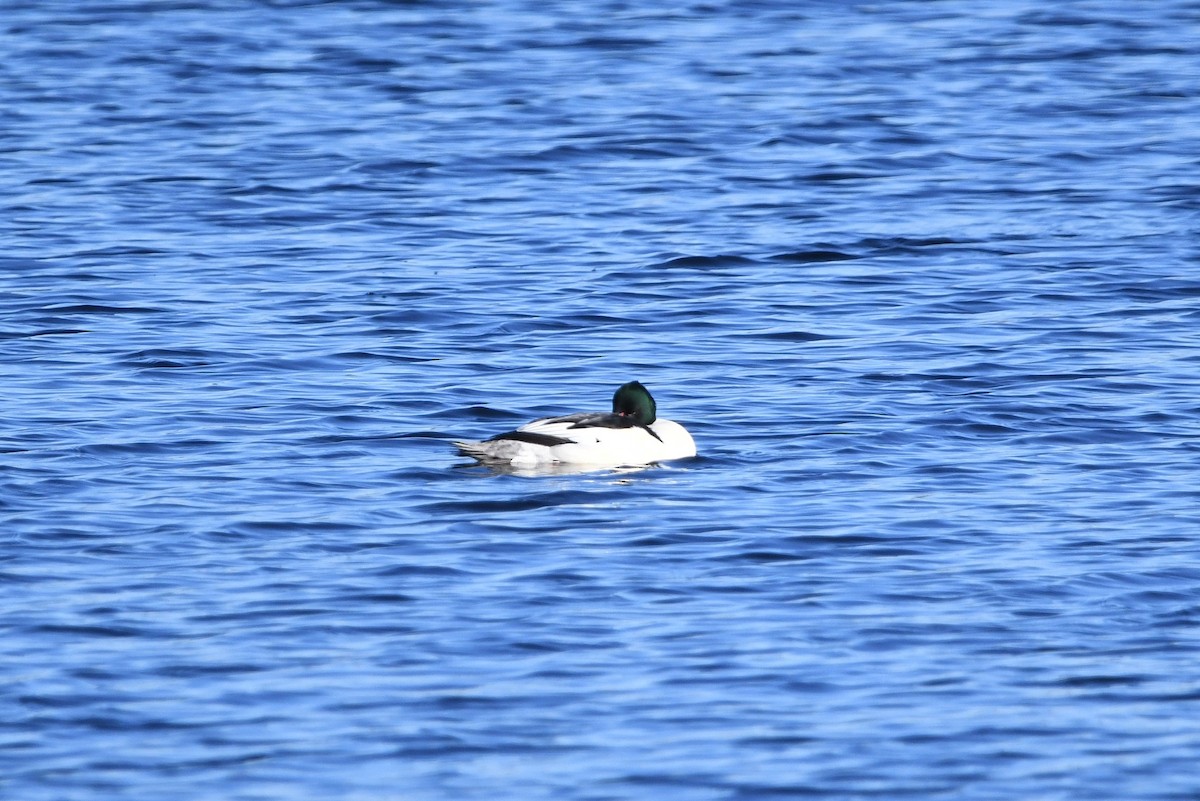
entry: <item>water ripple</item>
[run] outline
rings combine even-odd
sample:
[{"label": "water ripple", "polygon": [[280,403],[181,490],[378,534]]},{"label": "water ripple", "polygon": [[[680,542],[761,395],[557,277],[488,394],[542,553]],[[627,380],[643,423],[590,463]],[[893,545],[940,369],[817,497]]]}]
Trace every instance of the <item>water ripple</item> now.
[{"label": "water ripple", "polygon": [[[3,622],[11,632],[0,765],[6,794],[31,801],[80,797],[496,799],[1034,798],[1173,799],[1195,796],[1197,590],[1195,457],[1200,449],[1192,135],[1199,118],[1188,47],[1200,22],[1188,4],[1086,3],[883,4],[531,5],[128,3],[16,3],[4,19],[8,55],[0,72],[0,157],[5,169],[0,345],[8,413],[0,430]],[[644,470],[492,470],[466,464],[449,444],[545,415],[604,408],[615,385],[636,377],[697,437],[698,458]]]}]

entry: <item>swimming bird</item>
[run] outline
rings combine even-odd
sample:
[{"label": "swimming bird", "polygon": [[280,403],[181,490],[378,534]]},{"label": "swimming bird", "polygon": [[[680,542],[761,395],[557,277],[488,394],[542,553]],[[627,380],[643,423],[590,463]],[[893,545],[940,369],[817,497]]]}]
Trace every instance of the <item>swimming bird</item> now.
[{"label": "swimming bird", "polygon": [[523,467],[551,465],[586,465],[599,467],[637,466],[694,456],[697,451],[693,438],[683,426],[671,420],[657,418],[655,401],[648,390],[638,381],[631,381],[618,388],[613,396],[611,412],[588,412],[539,419],[485,441],[458,441],[453,443],[462,455],[473,457],[483,464]]}]

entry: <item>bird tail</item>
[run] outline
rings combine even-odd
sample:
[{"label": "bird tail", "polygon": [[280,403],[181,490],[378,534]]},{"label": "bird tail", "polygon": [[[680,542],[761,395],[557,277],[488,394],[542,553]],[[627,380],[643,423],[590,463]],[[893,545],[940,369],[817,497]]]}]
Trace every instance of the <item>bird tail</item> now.
[{"label": "bird tail", "polygon": [[476,459],[480,461],[487,461],[494,458],[487,447],[487,443],[476,441],[455,441],[451,444],[457,448],[458,454]]}]

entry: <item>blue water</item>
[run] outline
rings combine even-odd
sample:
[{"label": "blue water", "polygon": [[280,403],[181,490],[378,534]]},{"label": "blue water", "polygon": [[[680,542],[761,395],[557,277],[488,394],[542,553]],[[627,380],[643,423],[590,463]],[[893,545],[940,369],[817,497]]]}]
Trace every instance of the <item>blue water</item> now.
[{"label": "blue water", "polygon": [[[0,358],[5,413],[0,428],[0,627],[0,798],[28,801],[112,799],[552,801],[850,799],[1200,799],[1200,78],[1200,10],[1194,2],[955,0],[936,2],[464,3],[15,0],[0,16]],[[604,408],[615,386],[636,378],[656,393],[660,414],[689,426],[700,456],[647,471],[523,477],[464,466],[449,441],[485,437],[537,416]]]}]

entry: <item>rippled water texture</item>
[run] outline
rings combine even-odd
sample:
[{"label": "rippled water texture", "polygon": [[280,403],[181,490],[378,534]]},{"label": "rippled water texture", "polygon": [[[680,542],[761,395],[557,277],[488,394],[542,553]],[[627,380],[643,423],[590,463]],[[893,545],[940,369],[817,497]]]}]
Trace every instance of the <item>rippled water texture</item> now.
[{"label": "rippled water texture", "polygon": [[[1200,489],[1200,261],[1197,257],[1200,11],[1194,2],[957,2],[466,3],[9,1],[0,15],[0,348],[5,404],[0,433],[0,626],[0,797],[22,801],[343,799],[579,801],[837,799],[1192,799],[1200,797]],[[699,457],[641,471],[517,476],[464,465],[449,441],[486,437],[537,416],[604,408],[616,386],[634,378],[656,393],[660,414],[689,426]]]}]

